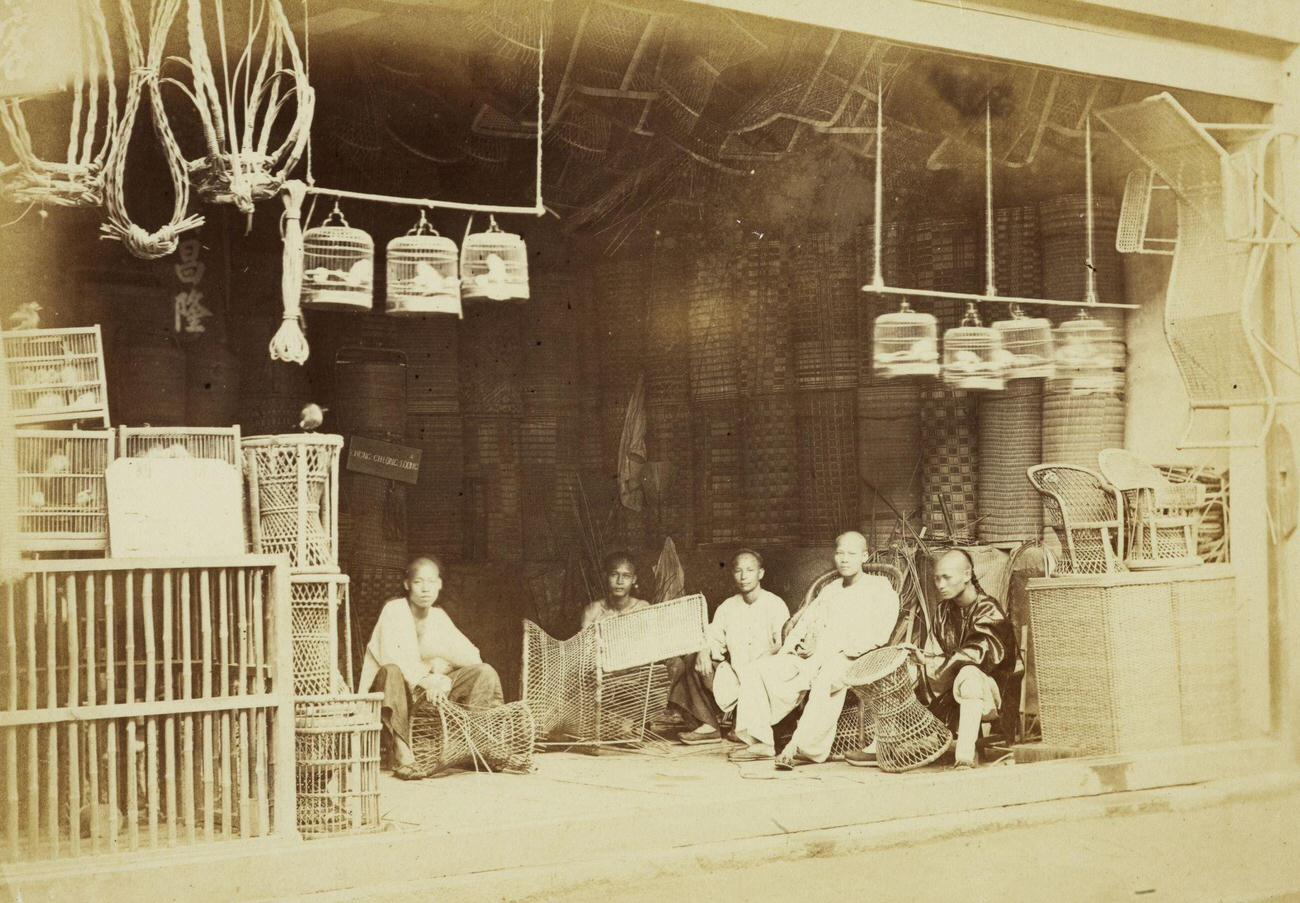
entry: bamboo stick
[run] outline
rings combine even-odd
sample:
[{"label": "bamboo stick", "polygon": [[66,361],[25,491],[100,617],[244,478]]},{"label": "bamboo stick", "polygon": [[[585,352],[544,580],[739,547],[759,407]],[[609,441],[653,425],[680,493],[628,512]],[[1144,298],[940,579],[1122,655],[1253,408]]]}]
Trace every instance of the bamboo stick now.
[{"label": "bamboo stick", "polygon": [[[199,571],[200,611],[199,623],[201,648],[201,692],[204,699],[211,698],[213,694],[212,679],[213,663],[212,608],[210,573],[206,568]],[[204,840],[211,840],[214,832],[215,779],[213,765],[213,718],[209,711],[202,714],[202,770]]]},{"label": "bamboo stick", "polygon": [[[69,722],[66,731],[69,795],[68,800],[68,818],[71,855],[76,856],[81,854],[80,813],[81,809],[80,728],[76,722]],[[66,578],[68,660],[69,664],[67,694],[68,707],[80,705],[80,648],[78,632],[78,595],[75,575],[68,574]]]},{"label": "bamboo stick", "polygon": [[[106,773],[108,804],[108,849],[116,853],[118,847],[119,820],[118,797],[118,765],[117,722],[109,720],[105,725],[107,762]],[[113,705],[117,702],[116,693],[113,598],[114,594],[112,575],[107,575],[104,584],[105,635],[106,702]]]},{"label": "bamboo stick", "polygon": [[[194,793],[193,781],[194,777],[194,725],[193,716],[186,714],[183,724],[182,763],[182,804],[187,840],[192,843],[196,837]],[[191,599],[190,572],[185,570],[181,572],[181,597],[182,681],[182,699],[192,699],[192,632],[190,611]]]},{"label": "bamboo stick", "polygon": [[[8,729],[4,731],[6,749],[6,838],[10,861],[17,860],[19,851],[19,810],[18,773],[18,729]],[[18,661],[14,612],[15,602],[13,585],[0,585],[0,599],[4,606],[4,637],[8,678],[6,706],[8,711],[18,711]]]},{"label": "bamboo stick", "polygon": [[[36,632],[37,608],[37,585],[34,577],[30,577],[25,581],[27,618],[26,631],[27,675],[27,709],[38,709],[37,686],[38,678]],[[28,843],[34,846],[40,841],[39,727],[33,725],[28,731]]]},{"label": "bamboo stick", "polygon": [[295,731],[294,716],[290,601],[291,589],[288,567],[281,565],[272,569],[268,645],[273,646],[274,692],[282,700],[274,712],[273,760],[276,778],[274,783],[275,801],[274,833],[283,837],[297,837],[296,816]]},{"label": "bamboo stick", "polygon": [[[266,712],[259,710],[256,718],[255,741],[255,777],[259,836],[270,833],[270,811],[267,772],[267,749]],[[249,572],[252,585],[254,645],[258,667],[258,692],[264,692],[269,689],[265,672],[266,661],[264,639],[263,579],[266,572],[261,569]]]},{"label": "bamboo stick", "polygon": [[[173,672],[175,665],[173,639],[174,572],[165,569],[163,576],[162,644],[163,650],[163,696],[166,701],[173,700]],[[177,807],[175,752],[175,718],[171,714],[164,717],[164,765],[166,777],[165,792],[168,845],[174,845],[177,840]]]},{"label": "bamboo stick", "polygon": [[[144,633],[146,666],[144,698],[147,703],[156,700],[156,676],[157,666],[154,609],[154,573],[146,570],[143,577],[142,604],[142,616]],[[158,845],[159,796],[158,779],[158,725],[156,717],[146,720],[146,753],[148,830],[149,846],[155,849]]]},{"label": "bamboo stick", "polygon": [[[129,850],[139,850],[139,805],[137,771],[137,724],[135,718],[129,718],[125,722],[127,827]],[[135,609],[137,601],[135,571],[128,571],[125,576],[125,655],[124,660],[125,676],[124,680],[125,690],[124,702],[135,703],[135,673],[136,667],[135,644]]]},{"label": "bamboo stick", "polygon": [[[239,747],[237,780],[239,788],[239,821],[241,838],[252,837],[251,814],[249,804],[250,793],[249,782],[250,771],[249,754],[251,749],[248,708],[241,707],[238,720]],[[250,659],[249,638],[249,600],[247,590],[246,571],[238,571],[236,575],[236,595],[238,607],[239,633],[239,695],[247,696]]]},{"label": "bamboo stick", "polygon": [[[88,705],[96,705],[98,699],[96,657],[96,620],[97,616],[96,593],[96,574],[87,574],[86,587],[86,691]],[[89,805],[91,844],[93,852],[99,852],[101,839],[99,780],[100,763],[99,752],[99,726],[93,723],[89,726],[88,749],[88,772],[91,801]]]},{"label": "bamboo stick", "polygon": [[[58,618],[57,603],[57,586],[55,574],[47,574],[44,583],[45,647],[46,657],[46,708],[58,709],[58,673],[57,650],[58,646],[57,629]],[[51,856],[59,856],[60,838],[59,797],[59,780],[58,729],[51,724],[46,730],[47,749],[46,776],[46,817]]]},{"label": "bamboo stick", "polygon": [[[220,714],[220,767],[222,832],[223,836],[229,838],[231,834],[231,738],[231,716],[228,709]],[[218,585],[219,625],[221,648],[221,664],[219,696],[229,697],[230,667],[230,641],[228,572],[223,569],[217,572]]]}]

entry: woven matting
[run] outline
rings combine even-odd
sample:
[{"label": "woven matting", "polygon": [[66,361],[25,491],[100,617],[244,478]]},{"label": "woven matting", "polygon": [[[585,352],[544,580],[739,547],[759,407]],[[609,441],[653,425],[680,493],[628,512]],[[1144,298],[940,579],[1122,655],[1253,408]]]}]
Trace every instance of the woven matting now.
[{"label": "woven matting", "polygon": [[800,513],[800,539],[805,545],[816,546],[829,545],[840,532],[857,526],[859,494],[856,409],[856,390],[796,392],[797,417]]},{"label": "woven matting", "polygon": [[[978,516],[977,492],[978,448],[974,399],[967,393],[939,387],[928,387],[923,390],[921,424],[923,453],[922,482],[923,524],[932,531],[954,531],[965,535],[971,531]],[[944,514],[945,502],[948,516]]]},{"label": "woven matting", "polygon": [[1040,538],[1042,531],[1042,507],[1038,494],[1026,476],[1026,469],[1042,462],[1042,380],[1012,380],[1004,392],[987,394],[980,398],[978,426],[979,432],[978,480],[980,521],[978,534],[983,542],[1011,542]]}]

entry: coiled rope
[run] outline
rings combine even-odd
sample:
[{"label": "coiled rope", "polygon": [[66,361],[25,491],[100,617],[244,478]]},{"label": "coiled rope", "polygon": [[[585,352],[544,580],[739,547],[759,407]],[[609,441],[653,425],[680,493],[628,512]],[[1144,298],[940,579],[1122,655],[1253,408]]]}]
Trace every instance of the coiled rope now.
[{"label": "coiled rope", "polygon": [[[172,253],[178,245],[179,235],[202,225],[203,217],[185,214],[189,204],[189,186],[184,159],[163,109],[159,80],[159,70],[167,37],[181,0],[151,0],[147,52],[143,46],[130,0],[119,0],[127,40],[130,75],[126,104],[106,165],[104,189],[104,201],[109,221],[101,225],[102,237],[122,241],[134,256],[145,259],[155,259]],[[173,211],[170,221],[151,233],[132,221],[125,205],[125,172],[129,146],[139,106],[147,86],[149,92],[154,130],[162,145],[173,187]]]},{"label": "coiled rope", "polygon": [[282,293],[283,315],[282,323],[269,344],[270,359],[302,364],[308,359],[310,349],[305,336],[300,302],[303,273],[303,246],[302,207],[308,187],[301,181],[292,180],[284,183],[283,190],[284,211],[281,221],[281,235],[283,243],[282,264]]}]

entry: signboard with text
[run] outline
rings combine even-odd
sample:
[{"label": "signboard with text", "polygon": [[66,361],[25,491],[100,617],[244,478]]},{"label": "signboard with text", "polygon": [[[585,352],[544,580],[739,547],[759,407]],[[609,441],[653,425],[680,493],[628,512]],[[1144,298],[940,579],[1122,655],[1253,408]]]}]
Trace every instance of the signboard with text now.
[{"label": "signboard with text", "polygon": [[351,436],[346,464],[348,470],[415,485],[418,479],[422,450],[359,436]]}]

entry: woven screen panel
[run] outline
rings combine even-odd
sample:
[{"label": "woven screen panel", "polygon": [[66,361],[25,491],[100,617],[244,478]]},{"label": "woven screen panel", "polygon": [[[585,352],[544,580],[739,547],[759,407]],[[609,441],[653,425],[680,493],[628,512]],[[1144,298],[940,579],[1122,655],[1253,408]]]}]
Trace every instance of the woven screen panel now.
[{"label": "woven screen panel", "polygon": [[1076,392],[1071,390],[1067,380],[1048,380],[1044,390],[1042,413],[1042,461],[1049,463],[1065,463],[1092,469],[1096,469],[1099,452],[1106,448],[1123,448],[1125,435],[1125,406],[1122,396],[1108,392]]},{"label": "woven screen panel", "polygon": [[464,422],[466,474],[467,518],[466,555],[476,560],[517,560],[523,546],[520,465],[520,419],[512,416],[466,416]]},{"label": "woven screen panel", "polygon": [[830,544],[840,532],[857,527],[859,492],[857,448],[857,402],[855,389],[832,391],[806,391],[796,393],[800,513],[800,541],[806,545],[821,546]]},{"label": "woven screen panel", "polygon": [[[1042,251],[1038,207],[1033,204],[1013,207],[997,208],[994,213],[995,284],[1000,295],[1031,298],[1042,297],[1043,271]],[[1025,312],[1031,316],[1037,315],[1037,309],[1029,308]]]},{"label": "woven screen panel", "polygon": [[407,411],[412,414],[458,414],[460,409],[459,364],[459,335],[457,321],[449,317],[414,317],[406,320],[397,340],[397,345],[407,357]]},{"label": "woven screen panel", "polygon": [[575,365],[579,341],[578,317],[579,311],[575,303],[577,281],[570,273],[552,271],[532,276],[529,304],[525,305],[524,381],[523,388],[525,413],[544,413],[578,405],[580,375]]},{"label": "woven screen panel", "polygon": [[686,268],[690,340],[690,384],[692,401],[705,402],[736,398],[739,391],[739,360],[735,352],[740,327],[739,306],[733,292],[733,250],[711,250],[696,257],[694,263]]},{"label": "woven screen panel", "polygon": [[523,346],[523,307],[516,305],[492,305],[480,304],[471,306],[460,326],[460,391],[461,409],[466,415],[521,414],[523,407],[523,356],[520,352]]},{"label": "woven screen panel", "polygon": [[692,409],[688,402],[662,402],[651,396],[647,404],[647,452],[650,465],[665,471],[668,484],[651,504],[652,513],[658,517],[662,531],[673,538],[678,547],[688,548],[696,542],[695,519],[694,478],[695,468],[699,466],[700,457],[692,442]]},{"label": "woven screen panel", "polygon": [[686,279],[687,249],[679,244],[660,239],[653,249],[650,263],[649,292],[646,315],[645,368],[648,403],[686,403],[690,397],[691,377],[690,296]]},{"label": "woven screen panel", "polygon": [[[1044,297],[1059,300],[1082,301],[1086,295],[1089,253],[1086,223],[1087,212],[1086,197],[1082,194],[1071,194],[1043,201],[1039,205]],[[1125,284],[1122,257],[1116,249],[1119,205],[1112,199],[1104,196],[1094,196],[1094,233],[1092,247],[1092,258],[1096,288],[1100,301],[1111,303],[1124,302]]]},{"label": "woven screen panel", "polygon": [[697,403],[693,408],[692,427],[693,473],[695,489],[695,522],[697,543],[734,543],[744,541],[742,517],[743,508],[742,423],[739,406],[726,401]]},{"label": "woven screen panel", "polygon": [[1011,542],[1040,538],[1042,531],[1042,508],[1038,494],[1026,476],[1026,469],[1042,462],[1042,402],[1043,380],[1010,380],[1003,392],[983,394],[979,400],[979,445],[978,449],[979,537],[983,542]]},{"label": "woven screen panel", "polygon": [[747,397],[743,415],[742,465],[744,476],[744,501],[742,509],[746,534],[753,540],[770,546],[794,544],[799,537],[799,466],[796,405],[793,392],[788,391]]},{"label": "woven screen panel", "polygon": [[955,532],[966,536],[973,532],[977,516],[978,443],[975,399],[968,393],[934,385],[923,388],[921,422],[923,455],[922,482],[923,524],[932,531]]},{"label": "woven screen panel", "polygon": [[740,393],[747,397],[788,391],[793,383],[791,344],[793,336],[792,294],[787,276],[784,245],[768,237],[758,238],[750,234],[738,247],[734,287],[740,321],[738,342]]},{"label": "woven screen panel", "polygon": [[921,389],[915,381],[882,381],[858,390],[857,396],[858,464],[861,485],[860,518],[873,535],[873,545],[886,543],[899,518],[903,518],[915,529],[919,529],[921,516],[922,449],[921,438]]},{"label": "woven screen panel", "polygon": [[409,488],[407,516],[409,548],[417,552],[432,553],[451,561],[458,560],[463,556],[464,426],[461,416],[453,414],[413,414],[408,417],[408,444],[422,451],[418,482]]},{"label": "woven screen panel", "polygon": [[646,334],[647,287],[652,273],[648,256],[641,254],[626,254],[620,257],[605,261],[597,267],[594,277],[595,300],[600,328],[598,338],[600,354],[601,379],[606,391],[621,393],[631,390],[643,365]]},{"label": "woven screen panel", "polygon": [[860,353],[858,338],[861,285],[856,250],[853,241],[825,233],[809,233],[790,244],[789,259],[792,298],[795,384],[797,388],[807,390],[851,389],[856,387]]}]

